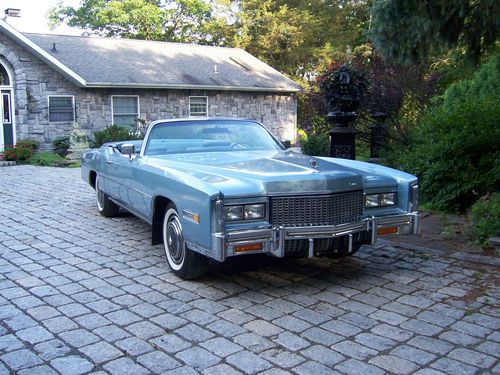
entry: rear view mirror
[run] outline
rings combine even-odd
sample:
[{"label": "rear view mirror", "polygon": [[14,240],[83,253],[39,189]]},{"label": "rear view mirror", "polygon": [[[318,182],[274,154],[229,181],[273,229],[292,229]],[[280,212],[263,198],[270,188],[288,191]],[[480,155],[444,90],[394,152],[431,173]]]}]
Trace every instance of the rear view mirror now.
[{"label": "rear view mirror", "polygon": [[135,153],[135,145],[133,144],[123,144],[120,149],[121,153],[125,155],[128,155],[130,159]]}]

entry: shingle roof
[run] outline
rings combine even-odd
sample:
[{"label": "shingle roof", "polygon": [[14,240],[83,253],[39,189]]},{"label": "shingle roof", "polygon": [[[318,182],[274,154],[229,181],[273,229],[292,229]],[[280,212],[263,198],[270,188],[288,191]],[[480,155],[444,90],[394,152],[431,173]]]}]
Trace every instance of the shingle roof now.
[{"label": "shingle roof", "polygon": [[107,38],[54,35],[25,33],[24,36],[84,80],[84,87],[110,87],[114,86],[127,87],[190,88],[293,92],[299,90],[300,86],[263,62],[241,49],[174,43]]}]

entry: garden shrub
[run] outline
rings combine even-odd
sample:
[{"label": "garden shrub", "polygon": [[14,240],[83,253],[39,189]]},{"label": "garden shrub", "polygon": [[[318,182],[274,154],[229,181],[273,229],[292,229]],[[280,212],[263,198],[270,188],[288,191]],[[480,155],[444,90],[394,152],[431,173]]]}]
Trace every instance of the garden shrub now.
[{"label": "garden shrub", "polygon": [[39,142],[36,140],[32,140],[29,139],[25,140],[21,140],[17,141],[16,146],[20,148],[29,148],[33,151],[37,150],[39,147]]},{"label": "garden shrub", "polygon": [[301,152],[304,154],[314,156],[329,156],[329,140],[328,133],[316,134],[312,133],[308,135],[303,131],[299,131],[299,141],[301,148]]},{"label": "garden shrub", "polygon": [[15,147],[11,148],[6,148],[3,153],[3,160],[10,161],[25,161],[29,159],[33,153],[33,149],[31,148],[27,145],[21,142],[18,142]]},{"label": "garden shrub", "polygon": [[476,202],[471,208],[472,226],[470,232],[475,243],[484,246],[488,246],[488,239],[491,237],[496,237],[500,236],[500,193],[497,192],[490,196]]},{"label": "garden shrub", "polygon": [[98,132],[94,133],[94,140],[91,146],[95,148],[101,147],[104,143],[116,141],[122,141],[143,139],[143,135],[139,135],[135,133],[131,133],[128,128],[115,125],[111,125]]},{"label": "garden shrub", "polygon": [[63,160],[63,157],[55,153],[50,152],[46,151],[42,151],[44,152],[39,152],[34,154],[30,159],[30,164],[42,166],[54,166],[57,161]]},{"label": "garden shrub", "polygon": [[69,147],[70,149],[70,137],[68,136],[58,136],[60,137],[55,138],[53,142],[53,146],[54,152],[58,155],[62,157],[65,157],[68,153]]},{"label": "garden shrub", "polygon": [[431,207],[445,211],[465,211],[480,197],[490,192],[497,191],[500,184],[500,150],[498,143],[500,132],[498,121],[500,114],[500,56],[496,56],[482,66],[471,80],[467,80],[451,85],[446,91],[440,103],[429,110],[412,133],[412,146],[405,152],[400,152],[399,159],[400,167],[419,176],[422,200],[429,203]]}]

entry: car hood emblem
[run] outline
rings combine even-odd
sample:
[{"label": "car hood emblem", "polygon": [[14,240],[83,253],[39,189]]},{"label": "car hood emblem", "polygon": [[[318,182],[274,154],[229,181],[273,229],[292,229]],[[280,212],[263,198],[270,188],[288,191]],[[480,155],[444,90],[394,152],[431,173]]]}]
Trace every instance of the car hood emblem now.
[{"label": "car hood emblem", "polygon": [[309,162],[309,163],[312,168],[316,168],[318,165],[318,161],[314,159],[311,159]]}]

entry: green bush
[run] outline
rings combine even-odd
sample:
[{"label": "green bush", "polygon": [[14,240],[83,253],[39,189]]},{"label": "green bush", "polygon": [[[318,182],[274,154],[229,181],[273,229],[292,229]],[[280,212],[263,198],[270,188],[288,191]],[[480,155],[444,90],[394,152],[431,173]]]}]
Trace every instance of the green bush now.
[{"label": "green bush", "polygon": [[31,156],[33,152],[31,148],[27,146],[22,144],[20,146],[18,142],[15,147],[5,149],[3,153],[3,159],[7,161],[24,161],[28,160]]},{"label": "green bush", "polygon": [[55,138],[53,142],[53,146],[54,152],[58,155],[62,157],[64,157],[68,154],[68,150],[70,147],[70,137],[68,136],[60,136],[56,138]]},{"label": "green bush", "polygon": [[317,135],[313,133],[308,135],[304,132],[302,130],[299,134],[299,141],[301,148],[302,153],[307,155],[316,156],[329,156],[329,139],[328,134],[324,133],[324,134]]},{"label": "green bush", "polygon": [[500,116],[500,55],[481,66],[472,80],[467,80],[451,85],[446,91],[440,103],[429,111],[412,133],[412,146],[405,152],[401,152],[398,159],[400,167],[419,176],[422,200],[434,208],[445,211],[465,211],[480,197],[497,190],[500,185],[500,150],[497,143],[500,138],[500,129],[497,122]]},{"label": "green bush", "polygon": [[36,140],[32,140],[29,139],[25,140],[21,140],[17,141],[16,146],[20,148],[29,148],[33,151],[37,150],[39,147],[39,142]]},{"label": "green bush", "polygon": [[42,152],[36,153],[31,157],[30,162],[30,164],[42,166],[54,166],[56,161],[64,160],[64,158],[57,154],[51,152],[46,151]]},{"label": "green bush", "polygon": [[100,131],[94,133],[94,140],[91,145],[92,147],[97,148],[108,142],[134,140],[143,139],[143,135],[138,135],[135,133],[131,133],[128,128],[115,125],[111,125]]},{"label": "green bush", "polygon": [[489,237],[496,237],[500,236],[500,193],[495,193],[486,199],[482,199],[474,204],[471,208],[472,225],[471,230],[471,234],[474,242],[483,246],[487,246]]}]

